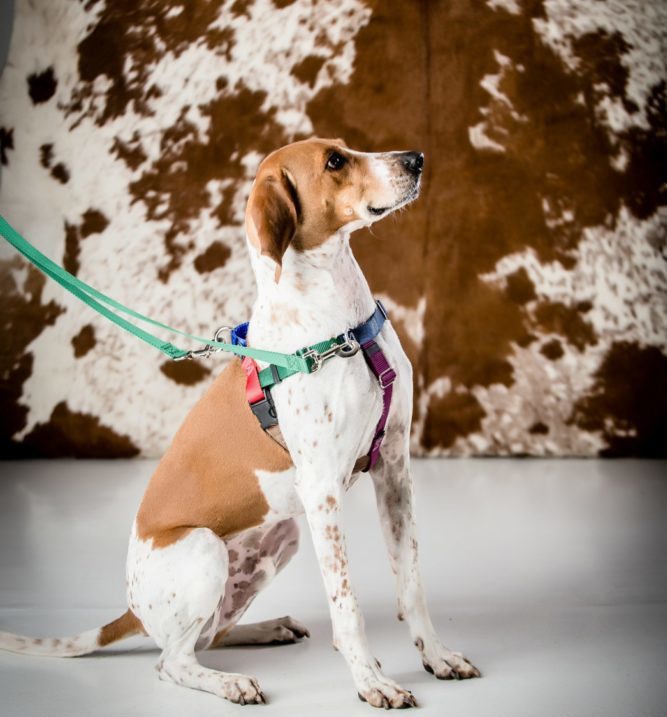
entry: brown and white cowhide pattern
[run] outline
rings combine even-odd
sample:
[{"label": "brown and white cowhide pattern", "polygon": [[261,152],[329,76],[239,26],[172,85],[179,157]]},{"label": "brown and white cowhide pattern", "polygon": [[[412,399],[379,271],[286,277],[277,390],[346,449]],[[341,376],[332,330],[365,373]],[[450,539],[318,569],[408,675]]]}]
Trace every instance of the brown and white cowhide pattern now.
[{"label": "brown and white cowhide pattern", "polygon": [[[1,212],[31,241],[82,279],[141,312],[200,335],[247,317],[255,292],[244,245],[241,216],[259,159],[281,144],[314,134],[341,137],[358,150],[421,149],[427,156],[424,195],[408,212],[354,238],[354,248],[376,294],[384,300],[416,369],[413,445],[417,454],[665,455],[667,448],[667,365],[666,110],[667,5],[636,0],[473,0],[387,3],[358,0],[172,0],[144,3],[127,0],[18,0],[10,57],[0,82]],[[226,359],[173,364],[96,315],[2,246],[0,384],[2,456],[157,456]]]}]

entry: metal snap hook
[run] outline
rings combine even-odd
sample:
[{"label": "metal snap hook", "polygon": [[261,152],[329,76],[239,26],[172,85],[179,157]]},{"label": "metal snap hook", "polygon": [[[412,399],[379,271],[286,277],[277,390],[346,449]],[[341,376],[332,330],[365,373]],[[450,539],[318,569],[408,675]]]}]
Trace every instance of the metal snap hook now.
[{"label": "metal snap hook", "polygon": [[360,349],[360,345],[352,335],[349,332],[344,343],[340,344],[336,352],[337,355],[345,358],[349,358],[355,355]]}]

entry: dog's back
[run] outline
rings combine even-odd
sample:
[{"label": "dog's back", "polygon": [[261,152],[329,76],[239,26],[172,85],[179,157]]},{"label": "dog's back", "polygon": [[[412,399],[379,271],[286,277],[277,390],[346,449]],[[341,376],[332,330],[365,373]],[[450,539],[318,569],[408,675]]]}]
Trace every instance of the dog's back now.
[{"label": "dog's back", "polygon": [[259,484],[256,471],[281,472],[293,466],[289,455],[280,445],[264,432],[250,408],[245,395],[245,376],[240,360],[234,358],[191,411],[158,466],[148,486],[137,515],[136,533],[143,541],[152,538],[154,547],[162,547],[174,542],[187,531],[196,527],[208,527],[221,538],[262,523],[269,510],[269,506]]}]

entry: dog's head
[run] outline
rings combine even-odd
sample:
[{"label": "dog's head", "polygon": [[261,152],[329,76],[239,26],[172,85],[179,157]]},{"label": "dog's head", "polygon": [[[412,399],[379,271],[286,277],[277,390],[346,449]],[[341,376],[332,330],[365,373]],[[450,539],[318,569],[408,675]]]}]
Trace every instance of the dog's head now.
[{"label": "dog's head", "polygon": [[246,212],[246,230],[249,240],[262,253],[277,263],[276,278],[280,273],[282,258],[288,246],[292,245],[298,252],[316,248],[344,229],[349,232],[377,221],[418,197],[424,155],[418,152],[363,153],[351,150],[340,140],[310,139],[288,145],[270,154],[260,165],[249,199]]}]

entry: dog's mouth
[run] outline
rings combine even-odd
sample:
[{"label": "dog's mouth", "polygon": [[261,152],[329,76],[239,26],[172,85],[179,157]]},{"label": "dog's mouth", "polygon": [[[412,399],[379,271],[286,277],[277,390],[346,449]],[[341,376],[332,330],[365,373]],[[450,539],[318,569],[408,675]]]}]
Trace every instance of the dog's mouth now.
[{"label": "dog's mouth", "polygon": [[400,200],[393,205],[386,207],[374,207],[370,205],[367,205],[367,210],[372,216],[379,217],[394,211],[400,208],[414,200],[418,197],[420,185],[418,181]]}]

